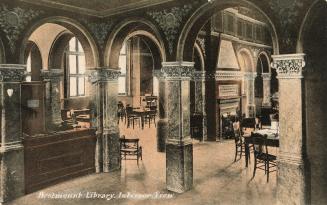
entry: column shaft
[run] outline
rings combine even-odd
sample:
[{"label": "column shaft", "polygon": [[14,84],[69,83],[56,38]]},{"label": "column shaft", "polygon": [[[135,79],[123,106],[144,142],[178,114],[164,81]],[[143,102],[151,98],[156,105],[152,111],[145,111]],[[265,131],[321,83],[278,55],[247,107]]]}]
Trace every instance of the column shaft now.
[{"label": "column shaft", "polygon": [[165,143],[167,138],[168,132],[168,121],[166,111],[167,113],[167,102],[165,88],[166,90],[164,77],[163,77],[161,72],[157,76],[159,80],[159,119],[157,123],[157,148],[158,152],[165,152],[166,149],[164,148],[166,147]]},{"label": "column shaft", "polygon": [[1,114],[1,141],[0,154],[1,158],[0,181],[0,202],[3,203],[14,199],[20,196],[24,195],[24,152],[22,142],[21,110],[20,106],[21,104],[21,83],[24,71],[26,69],[24,65],[0,65],[0,92]]},{"label": "column shaft", "polygon": [[190,80],[193,74],[193,69],[194,63],[184,62],[164,62],[162,70],[166,80],[167,104],[168,130],[168,135],[166,147],[166,175],[167,189],[174,192],[181,193],[191,189],[193,182],[193,148],[190,136]]},{"label": "column shaft", "polygon": [[304,54],[294,54],[292,55],[286,55],[272,56],[274,61],[273,66],[278,71],[279,87],[279,127],[279,135],[280,145],[278,159],[277,192],[277,204],[307,204],[308,195],[306,189],[306,172],[307,166],[305,142],[303,122],[302,83],[302,68],[304,65]]},{"label": "column shaft", "polygon": [[270,107],[271,105],[270,96],[271,98],[270,85],[271,81],[271,77],[270,73],[264,73],[262,74],[263,80],[263,99],[262,106],[266,107]]},{"label": "column shaft", "polygon": [[47,82],[46,89],[46,110],[47,108],[46,117],[46,127],[50,130],[60,126],[62,121],[61,116],[60,85],[63,75],[63,70],[59,69],[51,69],[49,70],[43,70],[41,74],[43,78],[43,80]]},{"label": "column shaft", "polygon": [[95,107],[96,105],[96,118],[97,132],[96,155],[96,172],[107,172],[116,170],[120,168],[120,158],[119,131],[117,123],[117,108],[118,99],[117,101],[118,93],[118,79],[120,72],[116,70],[108,69],[101,69],[103,68],[92,71],[90,74],[90,78],[91,82],[96,86],[94,95],[96,95],[92,98],[96,100]]}]

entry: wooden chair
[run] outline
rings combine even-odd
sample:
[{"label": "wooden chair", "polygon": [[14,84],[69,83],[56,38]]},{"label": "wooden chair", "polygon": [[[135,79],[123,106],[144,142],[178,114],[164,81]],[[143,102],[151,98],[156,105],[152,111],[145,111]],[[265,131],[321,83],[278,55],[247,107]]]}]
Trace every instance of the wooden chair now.
[{"label": "wooden chair", "polygon": [[240,160],[242,156],[246,156],[245,153],[245,144],[243,139],[242,138],[241,132],[239,128],[235,128],[237,129],[234,129],[235,149],[235,155],[234,162],[236,162],[237,157],[239,154],[239,158]]},{"label": "wooden chair", "polygon": [[118,108],[117,114],[118,120],[118,125],[121,119],[122,122],[123,121],[125,120],[126,123],[126,110],[122,102],[118,102],[118,106],[117,104]]},{"label": "wooden chair", "polygon": [[255,177],[256,171],[257,169],[264,170],[266,175],[267,175],[267,182],[269,182],[269,173],[277,170],[276,168],[272,170],[270,169],[277,166],[276,160],[276,156],[274,155],[269,154],[268,149],[267,142],[266,144],[267,139],[267,135],[261,135],[256,133],[252,133],[253,146],[254,160],[255,160],[253,174],[253,178]]},{"label": "wooden chair", "polygon": [[126,139],[124,135],[121,139],[120,137],[120,151],[121,159],[124,160],[137,160],[137,166],[139,163],[139,159],[143,160],[142,159],[142,148],[143,147],[139,146],[139,140],[138,138],[132,139]]},{"label": "wooden chair", "polygon": [[156,114],[156,110],[151,110],[148,114],[143,117],[144,122],[145,123],[143,124],[148,123],[149,129],[150,127],[151,122],[153,122],[155,127],[156,127],[156,120],[155,122]]},{"label": "wooden chair", "polygon": [[133,130],[135,126],[135,122],[138,122],[140,128],[141,126],[141,118],[138,114],[137,116],[133,111],[133,108],[128,106],[126,106],[126,114],[127,124],[127,128],[129,128],[132,123],[133,128]]}]

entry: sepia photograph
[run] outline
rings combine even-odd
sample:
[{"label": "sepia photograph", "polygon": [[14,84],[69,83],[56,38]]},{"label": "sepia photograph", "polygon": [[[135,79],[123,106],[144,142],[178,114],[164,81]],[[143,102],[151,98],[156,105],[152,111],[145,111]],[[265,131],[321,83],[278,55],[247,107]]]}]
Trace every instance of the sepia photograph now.
[{"label": "sepia photograph", "polygon": [[327,0],[0,0],[0,205],[327,205]]}]

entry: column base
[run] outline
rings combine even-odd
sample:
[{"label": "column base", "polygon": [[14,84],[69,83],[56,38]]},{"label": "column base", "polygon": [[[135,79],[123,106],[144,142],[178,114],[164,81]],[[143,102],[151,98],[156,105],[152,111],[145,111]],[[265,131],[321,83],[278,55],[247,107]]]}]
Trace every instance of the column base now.
[{"label": "column base", "polygon": [[168,120],[166,119],[160,119],[157,123],[157,151],[160,152],[165,152],[166,148],[166,140],[168,133]]},{"label": "column base", "polygon": [[120,148],[119,133],[111,133],[109,134],[104,134],[103,137],[103,172],[108,172],[115,171],[120,169],[121,160],[120,159]]},{"label": "column base", "polygon": [[[3,150],[2,149],[0,153],[1,157],[1,161],[0,178],[1,176],[0,185],[0,203],[2,203],[10,201],[24,195],[25,193],[24,170],[24,151],[22,145],[17,148]],[[3,149],[7,147],[0,148]]]},{"label": "column base", "polygon": [[166,144],[166,181],[167,189],[174,192],[178,193],[182,193],[191,189],[193,185],[193,144],[182,145],[170,144]]},{"label": "column base", "polygon": [[307,194],[305,179],[305,169],[304,164],[295,163],[291,162],[280,161],[278,162],[277,183],[277,205],[283,205],[294,204],[303,205],[308,204],[309,197],[309,191]]}]

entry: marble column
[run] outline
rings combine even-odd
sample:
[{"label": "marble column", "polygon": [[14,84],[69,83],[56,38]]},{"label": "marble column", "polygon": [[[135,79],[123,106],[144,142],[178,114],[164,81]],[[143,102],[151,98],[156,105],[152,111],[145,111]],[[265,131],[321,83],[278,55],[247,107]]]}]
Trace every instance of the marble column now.
[{"label": "marble column", "polygon": [[271,78],[271,74],[269,73],[262,73],[263,83],[263,97],[262,106],[265,107],[271,107],[271,100],[270,102],[271,94],[270,90]]},{"label": "marble column", "polygon": [[193,180],[193,147],[190,135],[190,81],[194,71],[194,62],[162,62],[162,68],[163,76],[165,77],[167,102],[168,133],[166,144],[166,181],[167,189],[174,192],[182,193],[192,188]]},{"label": "marble column", "polygon": [[273,55],[273,68],[277,69],[279,84],[279,138],[280,144],[278,158],[277,187],[277,204],[283,205],[292,204],[307,204],[308,196],[309,191],[306,190],[309,183],[306,183],[306,171],[308,166],[305,142],[303,110],[303,80],[302,69],[305,65],[304,60],[304,54],[289,54],[287,55]]},{"label": "marble column", "polygon": [[206,113],[205,94],[206,72],[204,71],[196,71],[194,72],[195,92],[195,112],[198,113],[202,114],[203,118],[202,123],[202,139],[203,141],[207,140],[207,126]]},{"label": "marble column", "polygon": [[247,107],[246,116],[249,117],[255,117],[255,93],[254,95],[255,89],[255,84],[256,72],[245,72],[244,74],[244,78],[246,82],[246,87],[247,103]]},{"label": "marble column", "polygon": [[157,151],[160,152],[165,152],[166,148],[165,150],[166,145],[165,143],[167,138],[168,132],[168,128],[167,109],[167,104],[165,88],[165,79],[161,71],[159,72],[154,72],[154,76],[158,77],[159,83],[159,100],[158,98],[159,104],[159,119],[157,122]]},{"label": "marble column", "polygon": [[20,196],[24,195],[24,151],[22,141],[21,109],[21,85],[26,67],[25,65],[11,64],[0,64],[0,92],[1,114],[1,138],[0,155],[1,159],[0,178],[0,204],[14,199]]},{"label": "marble column", "polygon": [[97,142],[96,145],[96,172],[108,172],[120,169],[120,159],[119,130],[117,122],[118,121],[117,117],[118,89],[118,78],[120,74],[119,70],[112,69],[100,68],[95,70],[89,71],[89,79],[94,86],[93,99],[97,102],[95,103],[96,111]]},{"label": "marble column", "polygon": [[49,70],[43,70],[41,71],[41,75],[43,79],[46,83],[46,110],[47,108],[46,117],[46,125],[47,129],[52,129],[61,126],[62,119],[61,118],[61,112],[60,91],[60,83],[63,77],[64,73],[62,69],[51,69]]}]

